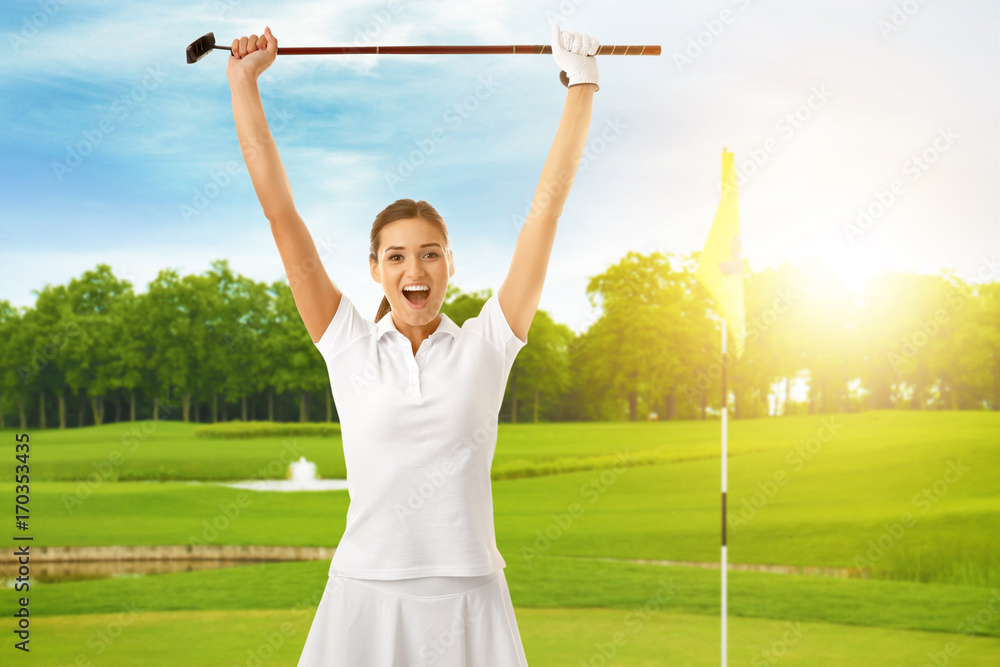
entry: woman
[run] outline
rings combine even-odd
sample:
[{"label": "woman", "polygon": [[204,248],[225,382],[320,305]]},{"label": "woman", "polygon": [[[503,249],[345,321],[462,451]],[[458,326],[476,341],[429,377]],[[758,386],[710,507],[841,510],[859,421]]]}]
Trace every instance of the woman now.
[{"label": "woman", "polygon": [[428,202],[401,198],[378,214],[371,230],[370,272],[385,294],[374,323],[366,320],[326,274],[311,236],[294,206],[291,189],[268,128],[256,81],[277,55],[277,41],[270,31],[234,40],[227,70],[241,150],[288,276],[295,303],[309,334],[326,361],[341,422],[350,499],[345,531],[331,562],[328,581],[301,654],[299,666],[391,667],[432,664],[447,667],[527,667],[503,568],[507,565],[496,547],[489,472],[496,443],[498,412],[511,365],[524,344],[539,302],[558,221],[584,150],[599,73],[593,56],[599,43],[586,34],[564,32],[552,25],[552,48],[567,95],[563,114],[528,215],[519,234],[507,278],[478,314],[459,327],[440,311],[455,267],[445,222]]}]

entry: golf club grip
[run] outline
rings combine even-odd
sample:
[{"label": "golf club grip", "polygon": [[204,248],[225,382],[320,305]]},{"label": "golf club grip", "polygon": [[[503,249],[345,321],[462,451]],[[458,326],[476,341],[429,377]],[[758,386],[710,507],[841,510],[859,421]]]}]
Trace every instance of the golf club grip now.
[{"label": "golf club grip", "polygon": [[[362,46],[340,47],[278,47],[277,55],[315,55],[360,54],[528,54],[539,55],[552,53],[551,45],[486,45],[452,46],[444,45],[442,46]],[[661,45],[636,45],[632,46],[610,45],[601,45],[595,55],[660,55]]]}]

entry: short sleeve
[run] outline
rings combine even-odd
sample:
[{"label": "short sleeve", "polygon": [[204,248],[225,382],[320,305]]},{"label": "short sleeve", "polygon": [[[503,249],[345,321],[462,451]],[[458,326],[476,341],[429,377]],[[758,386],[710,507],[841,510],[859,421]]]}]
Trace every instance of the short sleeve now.
[{"label": "short sleeve", "polygon": [[500,306],[497,294],[493,293],[485,303],[477,319],[481,335],[498,348],[504,351],[506,356],[512,361],[514,356],[527,344],[527,340],[523,341],[518,338],[512,330]]},{"label": "short sleeve", "polygon": [[374,322],[369,323],[361,315],[351,299],[342,293],[341,300],[337,310],[323,335],[315,345],[325,359],[329,360],[350,346],[354,341],[371,333],[375,326]]}]

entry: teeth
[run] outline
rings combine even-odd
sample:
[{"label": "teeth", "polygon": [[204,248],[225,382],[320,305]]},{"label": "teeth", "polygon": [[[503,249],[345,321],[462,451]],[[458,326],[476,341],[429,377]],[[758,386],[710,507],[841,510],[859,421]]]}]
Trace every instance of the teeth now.
[{"label": "teeth", "polygon": [[429,290],[429,287],[425,286],[404,286],[403,291]]}]

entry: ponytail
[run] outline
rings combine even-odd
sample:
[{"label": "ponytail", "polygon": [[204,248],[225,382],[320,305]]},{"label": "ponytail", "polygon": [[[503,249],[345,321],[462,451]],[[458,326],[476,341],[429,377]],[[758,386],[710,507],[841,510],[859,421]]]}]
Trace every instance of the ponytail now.
[{"label": "ponytail", "polygon": [[381,302],[377,313],[374,320],[376,323],[380,321],[385,314],[391,311],[391,306],[386,296],[383,296],[382,302]]}]

